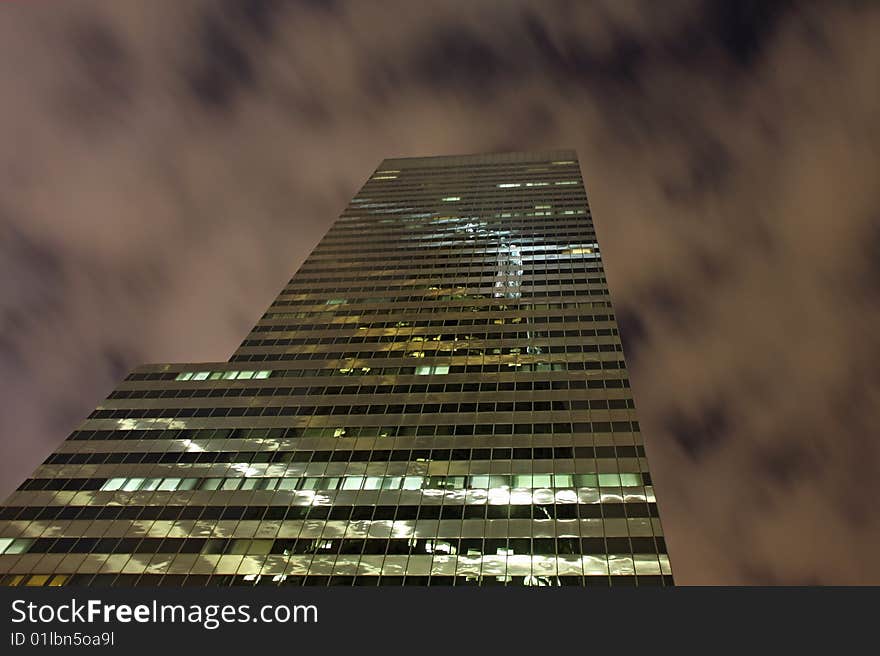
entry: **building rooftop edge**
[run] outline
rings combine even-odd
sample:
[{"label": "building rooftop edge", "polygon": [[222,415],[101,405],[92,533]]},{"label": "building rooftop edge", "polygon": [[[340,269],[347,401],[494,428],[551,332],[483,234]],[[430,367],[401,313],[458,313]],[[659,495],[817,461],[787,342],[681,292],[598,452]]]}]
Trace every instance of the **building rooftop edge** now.
[{"label": "building rooftop edge", "polygon": [[407,168],[413,168],[425,166],[456,166],[466,164],[487,164],[510,163],[538,161],[569,160],[577,161],[577,152],[573,149],[558,149],[560,150],[522,151],[431,156],[388,158],[383,160],[380,166],[385,167],[395,166]]}]

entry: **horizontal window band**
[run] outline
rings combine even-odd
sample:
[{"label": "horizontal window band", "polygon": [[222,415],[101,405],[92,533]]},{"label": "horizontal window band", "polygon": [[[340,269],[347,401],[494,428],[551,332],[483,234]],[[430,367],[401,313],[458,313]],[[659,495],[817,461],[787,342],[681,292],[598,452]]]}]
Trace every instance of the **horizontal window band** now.
[{"label": "horizontal window band", "polygon": [[564,502],[532,504],[488,504],[484,502],[478,504],[448,503],[441,505],[277,505],[261,506],[141,505],[6,507],[0,509],[0,519],[11,521],[45,521],[58,519],[83,521],[106,520],[201,520],[297,521],[301,520],[350,521],[404,521],[421,519],[588,519],[656,516],[656,504],[649,503],[647,509],[636,509],[635,504],[646,504],[644,500],[624,504],[619,502],[589,503]]},{"label": "horizontal window band", "polygon": [[72,453],[54,453],[43,464],[108,464],[131,463],[151,464],[156,463],[279,463],[302,462],[374,462],[504,460],[530,460],[576,458],[632,458],[645,456],[644,446],[611,446],[541,447],[535,448],[523,447],[430,449],[302,451],[267,451],[245,452],[198,451],[148,452]]},{"label": "horizontal window band", "polygon": [[653,538],[485,538],[324,538],[274,539],[202,538],[38,538],[32,541],[24,553],[64,554],[68,553],[119,554],[188,554],[227,555],[305,555],[309,554],[366,555],[404,555],[431,554],[476,557],[484,555],[514,556],[519,555],[615,555],[620,554],[659,555],[658,547]]}]

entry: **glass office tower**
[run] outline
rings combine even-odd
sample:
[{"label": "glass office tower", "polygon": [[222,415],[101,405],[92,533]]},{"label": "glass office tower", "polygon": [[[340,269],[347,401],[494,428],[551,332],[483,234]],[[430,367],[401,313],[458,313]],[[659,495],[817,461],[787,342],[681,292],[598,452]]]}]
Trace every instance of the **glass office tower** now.
[{"label": "glass office tower", "polygon": [[388,159],[375,171],[228,362],[140,366],[7,500],[0,516],[0,572],[6,585],[527,585],[671,585],[671,572],[604,271],[575,151]]}]

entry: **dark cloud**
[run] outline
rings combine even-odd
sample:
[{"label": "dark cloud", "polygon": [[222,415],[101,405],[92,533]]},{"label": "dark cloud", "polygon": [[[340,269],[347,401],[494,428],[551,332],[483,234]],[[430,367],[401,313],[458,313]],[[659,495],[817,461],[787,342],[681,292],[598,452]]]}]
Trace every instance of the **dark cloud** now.
[{"label": "dark cloud", "polygon": [[648,330],[638,310],[634,307],[621,303],[615,303],[615,314],[619,329],[621,340],[625,349],[627,366],[631,369],[637,369],[639,365],[639,358],[642,354],[642,350],[649,345],[649,335]]},{"label": "dark cloud", "polygon": [[690,203],[697,202],[699,197],[707,193],[723,193],[721,187],[735,168],[729,150],[721,141],[706,134],[702,139],[696,139],[692,141],[684,175],[676,175],[671,180],[661,183],[670,201],[676,203]]},{"label": "dark cloud", "polygon": [[134,101],[140,83],[138,67],[128,46],[112,27],[99,17],[92,16],[73,25],[69,31],[70,47],[73,57],[73,69],[71,77],[62,82],[65,92],[59,103],[59,108],[69,113],[80,126],[92,129],[102,129],[113,125],[118,114],[128,109]]},{"label": "dark cloud", "polygon": [[238,24],[230,21],[228,17],[220,16],[212,12],[202,17],[196,32],[197,53],[195,57],[195,63],[184,73],[189,90],[197,102],[206,109],[222,111],[229,110],[240,92],[253,90],[256,86],[257,76],[253,60],[253,55],[242,42],[237,28]]},{"label": "dark cloud", "polygon": [[786,15],[794,9],[795,3],[789,0],[742,0],[738,2],[726,2],[722,0],[707,0],[705,3],[704,16],[701,22],[705,27],[708,38],[722,46],[725,52],[738,67],[747,68],[754,66],[772,42],[775,34]]},{"label": "dark cloud", "polygon": [[729,412],[720,401],[712,401],[694,411],[689,411],[678,408],[671,408],[661,420],[664,429],[691,460],[697,461],[719,446],[731,431]]},{"label": "dark cloud", "polygon": [[498,86],[512,84],[521,69],[514,60],[497,51],[491,42],[467,27],[458,23],[424,27],[422,35],[418,40],[421,45],[412,58],[411,75],[422,84],[435,89],[467,92],[478,99],[488,100]]},{"label": "dark cloud", "polygon": [[240,22],[248,29],[252,30],[263,39],[273,39],[277,34],[277,25],[283,18],[283,12],[289,3],[285,0],[227,0],[220,4],[221,9],[229,16],[232,22]]}]

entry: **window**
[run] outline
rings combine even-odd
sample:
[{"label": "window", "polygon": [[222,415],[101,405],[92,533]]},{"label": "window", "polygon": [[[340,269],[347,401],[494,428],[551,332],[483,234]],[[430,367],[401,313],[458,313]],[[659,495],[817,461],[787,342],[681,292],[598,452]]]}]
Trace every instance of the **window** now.
[{"label": "window", "polygon": [[[0,548],[0,553],[7,554],[19,554],[26,553],[35,540],[31,539],[17,538],[9,541],[2,550]],[[1,540],[0,544],[2,544]]]},{"label": "window", "polygon": [[438,365],[434,366],[419,366],[415,367],[415,375],[424,375],[439,374],[444,375],[449,373],[449,366],[445,365]]},{"label": "window", "polygon": [[617,487],[621,485],[621,480],[619,474],[599,474],[598,477],[599,486],[604,487]]}]

